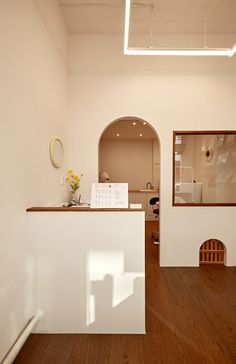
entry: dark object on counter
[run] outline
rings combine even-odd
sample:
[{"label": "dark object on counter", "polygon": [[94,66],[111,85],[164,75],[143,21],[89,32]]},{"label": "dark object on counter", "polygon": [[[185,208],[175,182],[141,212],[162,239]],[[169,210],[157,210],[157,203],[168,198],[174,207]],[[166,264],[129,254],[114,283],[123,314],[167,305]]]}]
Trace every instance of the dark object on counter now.
[{"label": "dark object on counter", "polygon": [[157,215],[155,217],[156,219],[159,215],[159,206],[158,208],[154,208],[155,204],[156,206],[158,202],[159,204],[159,197],[155,197],[151,198],[149,203],[153,206],[153,214]]},{"label": "dark object on counter", "polygon": [[[151,198],[149,202],[153,207],[153,214],[156,215],[155,218],[156,219],[158,220],[159,218],[159,206],[158,207],[157,209],[157,204],[159,205],[159,198],[160,197],[154,197],[152,198]],[[159,242],[159,233],[158,229],[156,229],[152,232],[151,237],[153,240],[154,238],[154,244],[158,244]],[[156,205],[156,209],[155,207]]]}]

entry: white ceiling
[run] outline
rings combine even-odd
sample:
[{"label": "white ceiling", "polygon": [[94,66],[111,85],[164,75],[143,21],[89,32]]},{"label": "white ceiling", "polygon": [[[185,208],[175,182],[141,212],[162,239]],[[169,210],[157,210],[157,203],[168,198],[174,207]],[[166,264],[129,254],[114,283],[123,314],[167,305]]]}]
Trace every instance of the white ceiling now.
[{"label": "white ceiling", "polygon": [[[220,34],[231,33],[236,33],[236,0],[144,0],[136,1],[132,0],[131,19],[131,33],[147,35],[152,31],[154,34],[171,33],[204,33],[204,22],[205,12],[207,15],[207,32]],[[124,30],[124,10],[125,0],[58,0],[65,18],[70,33],[75,34],[123,34]]]},{"label": "white ceiling", "polygon": [[90,34],[122,34],[124,27],[124,0],[83,0],[59,0],[60,5],[66,21],[69,32],[73,34],[81,34],[85,33]]}]

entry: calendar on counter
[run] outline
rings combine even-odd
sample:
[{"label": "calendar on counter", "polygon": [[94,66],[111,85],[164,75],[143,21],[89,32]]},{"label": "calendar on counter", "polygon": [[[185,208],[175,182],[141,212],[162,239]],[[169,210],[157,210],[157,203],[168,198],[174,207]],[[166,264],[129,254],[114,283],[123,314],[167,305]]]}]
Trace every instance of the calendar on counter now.
[{"label": "calendar on counter", "polygon": [[93,183],[92,185],[91,198],[91,208],[128,208],[128,183]]}]

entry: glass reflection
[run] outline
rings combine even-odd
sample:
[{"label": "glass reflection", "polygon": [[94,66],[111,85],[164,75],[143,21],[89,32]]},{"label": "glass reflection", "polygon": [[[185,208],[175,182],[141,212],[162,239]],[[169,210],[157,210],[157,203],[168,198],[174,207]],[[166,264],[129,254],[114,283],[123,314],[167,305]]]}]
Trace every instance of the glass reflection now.
[{"label": "glass reflection", "polygon": [[173,205],[192,205],[197,204],[204,205],[212,204],[227,205],[236,204],[236,132],[215,132],[210,133],[198,132],[174,132],[174,178]]}]

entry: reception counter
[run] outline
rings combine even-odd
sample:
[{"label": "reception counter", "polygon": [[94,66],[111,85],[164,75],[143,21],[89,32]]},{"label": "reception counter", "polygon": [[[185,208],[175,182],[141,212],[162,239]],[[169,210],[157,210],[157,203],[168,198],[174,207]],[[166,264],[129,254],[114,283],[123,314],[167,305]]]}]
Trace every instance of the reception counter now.
[{"label": "reception counter", "polygon": [[28,230],[28,238],[31,245],[35,272],[35,307],[44,311],[45,317],[36,328],[36,332],[42,333],[145,333],[145,251],[144,247],[145,239],[145,218],[143,209],[94,209],[79,207],[66,208],[62,207],[35,207],[27,210]]},{"label": "reception counter", "polygon": [[150,199],[159,196],[159,190],[153,190],[149,189],[145,190],[136,190],[132,189],[134,190],[129,190],[129,204],[141,204],[143,209],[145,210],[145,220],[148,221],[155,221],[155,216],[153,213],[153,206],[150,205]]}]

